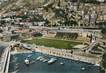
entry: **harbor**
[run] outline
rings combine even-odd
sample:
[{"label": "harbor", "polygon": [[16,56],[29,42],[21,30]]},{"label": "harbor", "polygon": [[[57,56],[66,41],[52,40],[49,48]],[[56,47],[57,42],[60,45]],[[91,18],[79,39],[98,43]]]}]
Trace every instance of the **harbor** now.
[{"label": "harbor", "polygon": [[[49,55],[37,52],[34,52],[30,53],[26,53],[16,54],[11,56],[11,60],[9,68],[9,73],[14,73],[12,72],[19,73],[27,72],[29,73],[29,72],[33,73],[37,72],[38,73],[51,73],[49,72],[56,73],[61,73],[59,72],[64,73],[71,73],[69,72],[74,73],[90,73],[88,72],[93,73],[100,73],[100,67],[98,66],[96,66],[92,64],[79,61],[72,60],[60,57]],[[57,60],[51,64],[48,64],[48,61],[50,61],[51,58],[56,58]],[[29,57],[30,64],[28,65],[25,64],[24,60]],[[42,58],[38,60],[38,56],[39,57],[41,56],[46,59],[48,60],[46,61],[44,63],[44,59],[43,61]],[[60,64],[63,63],[65,64]]]},{"label": "harbor", "polygon": [[92,57],[81,56],[77,54],[80,52],[76,52],[72,54],[71,52],[70,54],[70,50],[66,50],[62,49],[63,50],[59,49],[52,48],[48,47],[40,46],[39,47],[32,49],[38,52],[40,52],[45,54],[52,55],[56,56],[70,59],[75,60],[76,60],[89,63],[97,65],[99,65],[101,61],[101,59],[97,57],[93,58],[95,57],[92,58]]},{"label": "harbor", "polygon": [[[40,46],[32,44],[33,45],[29,44],[28,45],[28,46],[29,47],[25,46],[24,45],[26,45],[28,44],[23,43],[19,43],[22,44],[23,44],[23,45],[25,50],[24,52],[24,50],[19,52],[17,51],[17,47],[15,47],[15,51],[11,52],[11,54],[17,54],[26,53],[30,53],[32,51],[39,52],[45,54],[56,56],[64,58],[72,59],[73,60],[85,62],[100,66],[101,60],[103,60],[99,57],[101,56],[95,55],[97,56],[92,55],[94,56],[84,56],[88,54],[83,55],[81,55],[85,53],[83,52],[79,51],[81,52],[75,50],[71,50],[59,49],[50,47]],[[30,50],[31,51],[26,51],[26,50]],[[89,47],[92,45],[88,46]],[[90,49],[92,49],[91,47]]]},{"label": "harbor", "polygon": [[51,73],[49,72],[56,73],[71,73],[69,72],[76,73],[100,73],[101,69],[100,65],[96,62],[98,62],[98,58],[96,59],[97,58],[92,58],[81,56],[76,55],[73,53],[74,54],[67,53],[70,51],[64,50],[63,48],[63,50],[47,47],[41,46],[37,46],[37,44],[35,48],[34,46],[33,48],[28,50],[28,47],[27,50],[24,46],[24,50],[20,51],[22,50],[18,51],[16,46],[14,51],[11,51],[11,56],[9,68],[9,73],[15,73],[13,72],[17,73],[30,72],[35,73],[33,72],[42,73]]}]

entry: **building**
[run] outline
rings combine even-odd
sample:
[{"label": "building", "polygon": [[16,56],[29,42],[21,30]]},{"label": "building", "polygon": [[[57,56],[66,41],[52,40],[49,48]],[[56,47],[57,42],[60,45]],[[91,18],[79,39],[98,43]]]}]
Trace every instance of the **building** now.
[{"label": "building", "polygon": [[[89,27],[87,26],[93,27],[97,27],[100,25],[96,25],[96,23],[106,22],[106,1],[104,0],[79,0],[81,2],[78,2],[78,0],[74,0],[70,0],[68,5],[70,9],[71,10],[78,11],[81,12],[79,13],[83,15],[82,16],[84,19],[85,25],[82,26],[86,26]],[[105,26],[106,26],[105,23],[102,25]]]}]

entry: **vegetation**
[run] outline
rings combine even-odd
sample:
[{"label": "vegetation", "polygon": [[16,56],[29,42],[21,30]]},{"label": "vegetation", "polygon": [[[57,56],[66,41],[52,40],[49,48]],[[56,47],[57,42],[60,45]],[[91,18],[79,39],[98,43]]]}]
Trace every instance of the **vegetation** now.
[{"label": "vegetation", "polygon": [[35,38],[31,40],[25,40],[21,42],[26,42],[32,44],[34,43],[38,45],[43,45],[44,46],[58,48],[70,49],[74,48],[72,47],[79,44],[82,44],[80,42],[68,41],[56,39],[52,39],[42,38]]}]

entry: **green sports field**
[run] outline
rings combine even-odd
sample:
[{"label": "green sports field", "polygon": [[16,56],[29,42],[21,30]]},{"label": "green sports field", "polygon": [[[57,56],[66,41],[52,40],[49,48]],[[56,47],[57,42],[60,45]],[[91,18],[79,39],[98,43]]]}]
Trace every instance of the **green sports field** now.
[{"label": "green sports field", "polygon": [[40,45],[48,47],[60,48],[61,50],[61,48],[68,49],[72,49],[73,47],[74,46],[79,44],[83,44],[82,43],[73,41],[68,41],[59,39],[55,39],[45,38],[34,38],[31,40],[25,40],[21,42],[26,42],[32,44]]}]

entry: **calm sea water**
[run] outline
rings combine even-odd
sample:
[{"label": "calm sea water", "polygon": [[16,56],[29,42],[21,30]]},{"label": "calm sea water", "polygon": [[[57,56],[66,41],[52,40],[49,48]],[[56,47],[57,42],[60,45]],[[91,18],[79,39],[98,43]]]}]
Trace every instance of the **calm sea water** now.
[{"label": "calm sea water", "polygon": [[[40,56],[44,56],[45,58],[50,59],[51,57],[55,57],[56,56],[51,56],[49,55],[36,52],[34,53],[30,53],[16,54],[11,56],[9,71],[9,73],[13,73],[11,72],[18,73],[100,73],[100,67],[95,66],[92,64],[82,62],[78,61],[71,60],[59,57],[56,57],[58,60],[54,63],[50,65],[46,62],[44,63],[40,61],[36,61],[36,58]],[[28,66],[27,67],[24,63],[25,58],[29,57],[27,56],[30,55],[30,61],[33,61],[33,63]],[[63,62],[64,64],[65,65],[61,65],[60,62]],[[83,67],[86,69],[84,70],[80,69]]]}]

